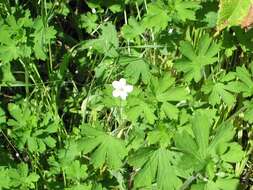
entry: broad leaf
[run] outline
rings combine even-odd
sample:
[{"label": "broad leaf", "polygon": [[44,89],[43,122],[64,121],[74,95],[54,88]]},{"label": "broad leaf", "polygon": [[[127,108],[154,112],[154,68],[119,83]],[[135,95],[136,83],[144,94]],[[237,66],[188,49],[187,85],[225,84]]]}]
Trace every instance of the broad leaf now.
[{"label": "broad leaf", "polygon": [[187,81],[191,81],[193,78],[195,82],[199,82],[201,79],[205,74],[205,66],[208,65],[214,64],[218,59],[216,55],[219,51],[219,45],[213,42],[211,38],[206,34],[201,37],[198,44],[196,49],[194,49],[190,42],[186,41],[182,42],[180,45],[180,50],[184,57],[176,62],[174,66],[179,71],[185,72],[185,76],[184,76]]},{"label": "broad leaf", "polygon": [[132,122],[136,122],[140,117],[145,119],[147,122],[148,123],[153,124],[157,118],[155,114],[154,115],[155,110],[153,106],[151,105],[150,105],[141,99],[137,98],[129,98],[129,107],[127,111],[127,113],[128,119],[132,121]]},{"label": "broad leaf", "polygon": [[176,190],[180,187],[181,183],[181,180],[176,176],[176,172],[171,162],[172,162],[173,158],[171,155],[170,151],[163,148],[155,149],[145,148],[147,149],[141,149],[134,154],[129,160],[129,164],[137,168],[140,168],[134,178],[134,187],[137,188],[146,188],[150,187],[153,183],[157,182],[157,189],[162,190]]},{"label": "broad leaf", "polygon": [[148,63],[142,58],[134,57],[122,57],[119,59],[119,63],[122,65],[127,65],[124,72],[125,76],[131,83],[136,84],[139,80],[140,79],[146,84],[149,82],[151,75]]},{"label": "broad leaf", "polygon": [[123,141],[96,129],[89,126],[83,126],[82,128],[82,132],[85,136],[81,141],[81,148],[84,154],[91,153],[91,161],[93,164],[95,168],[97,168],[101,167],[105,164],[107,164],[109,168],[114,169],[118,169],[121,167],[123,158],[125,157],[127,153],[125,147],[125,145]]},{"label": "broad leaf", "polygon": [[[148,6],[148,11],[144,18],[142,22],[142,25],[146,28],[152,29],[152,28],[156,31],[162,30],[166,28],[170,19],[170,18],[166,10],[166,9],[163,8],[164,6],[165,5],[159,2],[155,2],[157,3],[150,3]],[[158,23],[160,24],[157,24]]]},{"label": "broad leaf", "polygon": [[117,50],[119,46],[119,41],[117,36],[117,32],[115,28],[115,26],[110,23],[107,23],[101,27],[102,33],[98,38],[99,39],[87,40],[83,47],[88,49],[95,50],[99,53],[104,54],[107,56],[111,57],[115,57],[118,56]]},{"label": "broad leaf", "polygon": [[126,24],[121,28],[121,32],[122,32],[124,38],[128,40],[131,40],[137,37],[145,31],[145,27],[141,26],[141,24],[137,22],[135,18],[134,17],[130,17],[128,21],[128,24]]},{"label": "broad leaf", "polygon": [[187,1],[181,0],[175,0],[174,3],[174,7],[176,14],[175,13],[175,18],[184,22],[187,20],[195,20],[195,14],[196,10],[197,10],[201,7],[198,2],[186,0]]},{"label": "broad leaf", "polygon": [[231,85],[228,86],[222,83],[218,82],[214,83],[213,82],[209,82],[203,86],[202,89],[205,92],[203,93],[209,94],[210,92],[209,99],[210,104],[214,106],[215,105],[220,104],[221,100],[223,100],[228,106],[232,106],[235,102],[236,100],[234,95],[230,92],[231,88]]},{"label": "broad leaf", "polygon": [[218,18],[217,23],[217,28],[219,31],[228,26],[240,25],[243,23],[244,19],[247,15],[251,5],[252,1],[253,0],[221,0],[219,6]]}]

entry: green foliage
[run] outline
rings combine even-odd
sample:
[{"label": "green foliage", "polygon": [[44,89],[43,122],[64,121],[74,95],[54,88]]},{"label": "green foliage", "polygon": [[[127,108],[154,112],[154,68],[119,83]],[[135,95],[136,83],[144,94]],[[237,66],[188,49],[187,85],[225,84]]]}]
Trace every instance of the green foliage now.
[{"label": "green foliage", "polygon": [[180,187],[181,183],[180,179],[176,176],[176,172],[174,167],[171,164],[173,158],[171,155],[170,151],[167,150],[163,148],[160,148],[156,150],[148,148],[146,149],[141,149],[132,156],[134,157],[130,157],[129,163],[135,167],[140,169],[137,173],[134,180],[135,188],[141,188],[139,187],[145,188],[150,187],[154,179],[157,183],[157,188],[163,190],[170,188],[168,189],[177,189]]},{"label": "green foliage", "polygon": [[105,54],[105,56],[114,57],[118,56],[117,51],[116,51],[119,45],[119,42],[117,37],[117,33],[115,27],[115,26],[110,23],[106,24],[108,25],[104,25],[101,27],[102,33],[99,37],[100,38],[96,39],[90,40],[85,43],[84,48],[88,48],[92,50],[93,49],[97,51],[98,53]]},{"label": "green foliage", "polygon": [[118,169],[121,167],[122,163],[122,159],[126,156],[126,152],[124,144],[122,141],[110,135],[105,134],[104,132],[100,131],[88,126],[83,126],[82,131],[82,132],[85,136],[85,138],[81,140],[83,141],[81,144],[83,153],[85,154],[91,152],[92,152],[91,156],[92,162],[95,168],[101,167],[106,163],[110,169]]},{"label": "green foliage", "polygon": [[208,65],[214,64],[217,60],[216,56],[219,51],[219,45],[215,43],[213,43],[211,38],[206,34],[201,37],[198,44],[196,49],[194,49],[190,42],[186,41],[181,43],[180,46],[180,50],[184,57],[176,62],[175,66],[178,71],[183,71],[185,74],[185,80],[190,81],[191,81],[193,78],[195,82],[199,82],[201,79],[205,74],[205,66]]},{"label": "green foliage", "polygon": [[141,79],[146,85],[149,81],[151,76],[149,66],[143,58],[133,57],[122,57],[121,59],[120,57],[119,63],[122,65],[127,65],[125,68],[124,74],[125,76],[131,83],[135,84],[139,81],[140,77]]},{"label": "green foliage", "polygon": [[107,0],[74,1],[66,0],[44,1],[0,1],[0,167],[0,189],[73,190],[147,190],[244,190],[252,188],[252,166],[253,79],[252,47],[253,1],[215,0],[196,1],[186,0]]},{"label": "green foliage", "polygon": [[22,105],[20,105],[9,103],[8,108],[9,112],[12,117],[7,123],[11,130],[12,131],[10,135],[16,142],[16,144],[22,151],[27,145],[28,150],[32,152],[38,152],[42,153],[42,152],[46,151],[46,147],[55,148],[56,141],[50,134],[56,133],[58,129],[59,125],[56,119],[51,116],[50,112],[44,114],[36,113],[36,109],[32,110],[29,105],[25,100]]},{"label": "green foliage", "polygon": [[242,25],[243,20],[247,15],[251,5],[252,1],[250,0],[221,0],[220,3],[220,8],[218,14],[217,26],[218,30],[222,30],[224,28],[228,26]]},{"label": "green foliage", "polygon": [[[156,31],[162,30],[166,28],[168,24],[168,21],[170,21],[170,18],[166,10],[164,10],[164,5],[161,3],[150,3],[148,6],[148,11],[144,18],[143,17],[142,23],[145,28],[150,28],[150,29],[154,28],[155,32]],[[159,24],[156,23],[160,22],[159,23]]]},{"label": "green foliage", "polygon": [[198,2],[180,0],[176,0],[175,2],[174,0],[174,8],[176,13],[175,14],[175,18],[181,21],[185,22],[187,20],[195,20],[195,14],[196,10],[197,10],[201,7]]}]

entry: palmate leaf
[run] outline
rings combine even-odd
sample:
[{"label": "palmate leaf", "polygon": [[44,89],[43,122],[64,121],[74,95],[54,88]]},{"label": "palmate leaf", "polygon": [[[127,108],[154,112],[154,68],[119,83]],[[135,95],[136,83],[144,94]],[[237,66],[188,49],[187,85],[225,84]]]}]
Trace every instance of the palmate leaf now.
[{"label": "palmate leaf", "polygon": [[167,147],[170,143],[171,139],[173,135],[172,135],[173,133],[168,126],[162,125],[159,126],[155,129],[149,132],[147,136],[147,140],[149,144],[155,144],[159,143],[161,147]]},{"label": "palmate leaf", "polygon": [[93,164],[95,168],[97,168],[102,167],[105,163],[111,169],[118,169],[121,167],[123,158],[125,157],[127,153],[124,142],[123,141],[105,133],[105,132],[99,130],[91,127],[89,126],[83,126],[82,129],[82,133],[85,135],[80,142],[80,145],[82,150],[84,154],[91,153],[91,161]]},{"label": "palmate leaf", "polygon": [[30,15],[28,11],[26,11],[24,17],[19,17],[21,18],[17,19],[12,15],[10,15],[5,19],[1,18],[0,20],[5,21],[0,23],[0,60],[5,63],[7,63],[19,57],[29,57],[31,53],[31,48],[27,42],[28,42],[28,35],[26,35],[26,31],[25,27],[31,27],[32,23],[32,19],[29,19]]},{"label": "palmate leaf", "polygon": [[210,82],[206,84],[202,87],[203,92],[207,94],[209,94],[210,92],[209,99],[210,104],[214,106],[215,105],[220,104],[221,100],[223,100],[228,106],[232,106],[235,102],[236,100],[234,95],[230,92],[231,88],[231,85],[228,86],[224,84],[219,82],[213,83],[214,82]]},{"label": "palmate leaf", "polygon": [[[167,26],[169,21],[171,20],[170,17],[167,12],[164,8],[165,5],[159,1],[157,2],[148,4],[148,11],[143,20],[142,21],[142,26],[145,28],[154,29],[154,31],[157,31],[165,29]],[[157,24],[158,23],[160,24]]]},{"label": "palmate leaf", "polygon": [[231,90],[232,91],[238,93],[242,93],[243,95],[243,97],[249,97],[253,95],[253,81],[252,74],[244,67],[246,66],[241,66],[243,67],[238,67],[237,66],[235,75],[237,76],[238,80],[239,81],[234,81],[230,83],[229,82],[229,86]]},{"label": "palmate leaf", "polygon": [[154,123],[157,118],[155,114],[154,115],[155,109],[154,107],[143,100],[139,98],[129,98],[128,104],[129,102],[129,108],[127,111],[127,116],[130,121],[135,122],[137,121],[139,117],[143,118],[145,119],[147,123],[151,124],[155,124]]},{"label": "palmate leaf", "polygon": [[96,50],[99,53],[104,54],[107,56],[112,57],[116,57],[118,56],[117,49],[119,46],[119,41],[117,36],[117,32],[115,26],[111,23],[107,23],[101,27],[102,33],[97,39],[87,40],[83,47],[89,49],[89,48],[92,49]]},{"label": "palmate leaf", "polygon": [[209,135],[211,122],[210,120],[210,116],[209,116],[204,112],[205,113],[199,112],[197,112],[193,118],[192,124],[192,128],[194,136],[195,136],[195,140],[198,146],[200,155],[203,160],[205,158],[207,154],[207,150],[209,143]]},{"label": "palmate leaf", "polygon": [[185,72],[185,76],[184,76],[187,81],[191,81],[193,78],[196,83],[200,81],[204,74],[204,69],[206,65],[214,64],[218,59],[216,55],[219,51],[219,45],[214,42],[212,42],[212,39],[207,35],[209,34],[204,34],[200,39],[196,49],[194,49],[190,42],[186,41],[182,42],[180,46],[180,50],[184,57],[176,62],[174,66],[179,71]]},{"label": "palmate leaf", "polygon": [[87,166],[80,163],[80,161],[76,160],[74,161],[73,161],[69,164],[64,167],[65,175],[66,173],[66,178],[72,180],[78,180],[87,178],[88,174],[87,173]]},{"label": "palmate leaf", "polygon": [[174,6],[176,14],[175,13],[175,18],[184,22],[187,20],[195,20],[195,14],[196,10],[198,10],[201,6],[200,7],[199,2],[190,1],[180,0],[175,0],[174,3],[175,3]]},{"label": "palmate leaf", "polygon": [[139,80],[140,79],[146,84],[148,83],[151,77],[151,75],[148,63],[142,58],[136,57],[130,57],[124,56],[119,59],[119,64],[124,65],[126,65],[124,73],[126,78],[127,78],[130,83],[136,84]]},{"label": "palmate leaf", "polygon": [[29,152],[38,152],[42,153],[42,152],[46,151],[46,147],[54,148],[56,141],[50,134],[57,132],[59,125],[57,119],[53,116],[51,112],[47,112],[46,114],[39,113],[39,112],[32,109],[31,108],[33,104],[30,104],[26,101],[22,101],[24,102],[20,105],[12,103],[8,104],[8,110],[11,116],[7,121],[8,127],[12,129],[12,133],[10,135],[15,141],[17,147],[21,150],[23,150],[27,144]]},{"label": "palmate leaf", "polygon": [[8,171],[8,169],[7,169],[2,166],[0,168],[0,190],[5,189],[9,189],[11,185],[11,182],[10,177]]},{"label": "palmate leaf", "polygon": [[200,170],[201,169],[205,166],[206,158],[208,153],[209,137],[210,126],[211,122],[209,116],[204,112],[200,112],[200,111],[196,113],[195,114],[192,120],[192,130],[194,137],[188,133],[189,132],[184,131],[181,133],[176,134],[175,139],[176,147],[178,147],[181,151],[185,153],[185,154],[182,158],[182,163],[183,163],[181,167],[186,169],[193,168],[196,170]]},{"label": "palmate leaf", "polygon": [[98,16],[95,14],[93,14],[89,12],[87,14],[83,14],[80,16],[79,23],[81,24],[79,24],[81,28],[85,28],[88,33],[90,33],[94,30],[96,29],[98,24],[95,22],[98,20]]},{"label": "palmate leaf", "polygon": [[167,116],[171,119],[177,119],[179,111],[179,109],[173,103],[180,101],[185,101],[189,99],[190,98],[189,93],[185,87],[181,86],[176,86],[175,79],[171,75],[166,73],[164,76],[158,79],[154,76],[151,81],[150,88],[155,97],[158,102],[162,103],[161,108],[161,117],[164,118]]},{"label": "palmate leaf", "polygon": [[179,188],[181,184],[181,180],[177,177],[176,172],[174,168],[171,163],[172,159],[173,159],[169,150],[167,150],[164,148],[155,149],[147,148],[142,148],[144,149],[139,149],[133,156],[129,158],[129,164],[139,169],[137,173],[134,178],[134,187],[137,188],[149,188],[152,184],[156,182],[157,184],[157,189],[162,190],[175,190]]},{"label": "palmate leaf", "polygon": [[9,170],[9,176],[13,179],[10,181],[12,181],[11,185],[14,187],[16,187],[19,189],[34,189],[35,187],[36,182],[39,180],[40,176],[34,172],[29,172],[28,164],[22,163],[17,166],[17,169],[13,169],[13,168]]},{"label": "palmate leaf", "polygon": [[234,142],[231,142],[233,138],[234,134],[233,126],[229,123],[225,123],[218,127],[215,135],[211,141],[209,132],[211,127],[212,122],[212,118],[207,111],[197,111],[194,116],[192,120],[192,129],[193,135],[190,135],[188,132],[184,131],[182,133],[178,133],[175,138],[176,146],[185,154],[182,158],[183,167],[188,168],[192,168],[192,167],[196,170],[202,170],[208,162],[208,158],[215,156],[219,156],[223,161],[231,163],[235,163],[241,160],[244,155],[240,145]]},{"label": "palmate leaf", "polygon": [[50,43],[50,41],[54,39],[56,34],[56,31],[52,26],[48,27],[44,26],[42,18],[37,18],[34,22],[34,27],[35,31],[32,36],[34,37],[33,42],[34,40],[34,47],[33,47],[35,55],[37,59],[45,60],[47,57],[46,45]]},{"label": "palmate leaf", "polygon": [[128,24],[126,24],[121,28],[121,32],[122,32],[124,38],[128,40],[131,40],[137,37],[145,31],[145,27],[141,26],[141,24],[137,22],[137,21],[134,17],[130,17],[128,21]]}]

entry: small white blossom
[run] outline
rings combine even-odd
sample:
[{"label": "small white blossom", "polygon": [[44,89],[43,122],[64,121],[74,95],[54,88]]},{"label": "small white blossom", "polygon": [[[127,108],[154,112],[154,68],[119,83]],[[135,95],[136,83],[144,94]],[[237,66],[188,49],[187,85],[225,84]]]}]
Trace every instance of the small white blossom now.
[{"label": "small white blossom", "polygon": [[128,95],[128,93],[132,92],[133,88],[133,86],[126,83],[126,80],[123,78],[122,78],[118,81],[113,81],[112,85],[114,89],[112,95],[115,97],[119,97],[123,100],[125,100]]},{"label": "small white blossom", "polygon": [[173,32],[173,28],[169,28],[168,31],[169,34],[172,34]]},{"label": "small white blossom", "polygon": [[92,8],[92,13],[95,14],[96,13],[96,9],[94,8]]}]

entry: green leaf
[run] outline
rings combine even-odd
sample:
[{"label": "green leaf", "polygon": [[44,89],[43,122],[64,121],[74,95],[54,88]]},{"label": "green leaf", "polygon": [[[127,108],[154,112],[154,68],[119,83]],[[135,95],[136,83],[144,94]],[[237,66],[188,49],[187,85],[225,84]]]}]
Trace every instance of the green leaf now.
[{"label": "green leaf", "polygon": [[137,22],[135,18],[134,17],[130,17],[128,21],[128,24],[126,24],[121,28],[121,32],[122,32],[124,38],[128,40],[131,40],[137,37],[145,31],[145,27],[141,26],[141,24]]},{"label": "green leaf", "polygon": [[93,14],[89,12],[86,14],[82,14],[79,20],[79,24],[81,28],[85,28],[88,33],[90,33],[97,28],[98,24],[95,22],[99,19],[98,18],[97,14]]},{"label": "green leaf", "polygon": [[129,101],[129,107],[127,111],[127,115],[128,119],[132,121],[132,122],[136,122],[139,117],[140,117],[144,118],[147,122],[148,123],[153,124],[157,118],[154,113],[155,111],[154,107],[151,105],[138,98],[129,98],[128,103]]},{"label": "green leaf", "polygon": [[209,97],[209,101],[213,106],[219,104],[220,104],[221,100],[223,100],[227,105],[231,107],[235,102],[236,100],[234,96],[229,90],[231,90],[231,86],[224,85],[223,83],[215,82],[217,83],[210,82],[206,84],[202,88],[202,89],[206,94],[210,93]]},{"label": "green leaf", "polygon": [[179,71],[181,71],[185,73],[185,79],[190,82],[193,78],[195,82],[199,82],[204,75],[205,75],[205,71],[204,70],[206,65],[210,65],[215,63],[218,59],[215,55],[219,52],[219,45],[214,42],[212,42],[212,39],[206,34],[201,37],[201,38],[198,43],[197,48],[194,49],[190,42],[186,41],[185,41],[180,44],[180,50],[184,57],[176,62],[174,66]]},{"label": "green leaf", "polygon": [[244,102],[246,109],[244,113],[244,119],[250,123],[253,123],[253,101],[246,101]]},{"label": "green leaf", "polygon": [[10,169],[9,171],[9,175],[11,178],[11,183],[14,187],[18,187],[18,189],[34,189],[35,187],[35,183],[39,180],[40,176],[33,172],[29,173],[29,169],[27,164],[23,163],[22,163],[18,165],[17,169]]},{"label": "green leaf", "polygon": [[220,0],[219,3],[219,9],[218,14],[217,27],[218,31],[219,31],[228,26],[241,25],[241,24],[243,21],[243,20],[247,15],[250,8],[250,6],[252,2],[252,0]]},{"label": "green leaf", "polygon": [[43,23],[43,22],[42,18],[37,18],[34,22],[34,26],[33,26],[35,30],[32,36],[34,37],[33,41],[34,43],[34,47],[33,47],[35,55],[37,59],[45,60],[47,57],[47,46],[50,42],[51,40],[55,39],[56,31],[52,26],[48,27],[46,27]]},{"label": "green leaf", "polygon": [[[179,110],[176,106],[167,102],[164,102],[161,107],[161,114],[165,114],[168,118],[172,119],[176,119],[178,118]],[[162,115],[161,116],[162,118],[166,118]]]},{"label": "green leaf", "polygon": [[3,72],[2,82],[4,83],[8,83],[6,84],[10,83],[14,83],[16,80],[12,73],[11,68],[11,64],[9,63],[4,63],[2,66],[0,63],[0,67],[2,74]]},{"label": "green leaf", "polygon": [[205,19],[204,17],[203,22],[204,22],[208,23],[206,25],[206,27],[210,28],[214,28],[216,26],[217,20],[217,16],[218,16],[217,12],[216,12],[210,11],[212,12],[208,12],[205,16]]},{"label": "green leaf", "polygon": [[159,80],[155,77],[152,77],[152,79],[149,87],[154,95],[155,95],[156,100],[159,102],[175,102],[189,99],[189,92],[186,87],[176,86],[175,79],[169,74],[164,74]]},{"label": "green leaf", "polygon": [[77,160],[73,161],[75,162],[72,162],[64,168],[64,170],[66,173],[67,180],[68,179],[77,180],[84,179],[88,176],[86,172],[87,170],[87,166],[85,165],[79,164],[81,163]]},{"label": "green leaf", "polygon": [[160,94],[157,94],[156,96],[157,100],[161,102],[170,101],[178,101],[185,100],[189,99],[189,94],[186,88],[184,87],[173,87],[164,92]]},{"label": "green leaf", "polygon": [[105,55],[106,56],[113,57],[117,57],[118,55],[117,50],[119,46],[119,41],[117,36],[117,32],[115,27],[112,23],[108,23],[101,26],[102,34],[96,39],[86,41],[83,47],[89,49],[93,49],[97,51],[97,52]]},{"label": "green leaf", "polygon": [[0,188],[1,190],[4,189],[9,189],[11,184],[11,180],[9,175],[8,170],[1,166],[0,169]]},{"label": "green leaf", "polygon": [[[155,32],[165,29],[167,26],[169,21],[171,20],[166,10],[165,8],[164,10],[164,4],[163,4],[159,1],[155,3],[152,3],[148,4],[148,11],[143,20],[142,21],[142,26],[145,28],[154,29]],[[157,24],[158,23],[160,24]]]},{"label": "green leaf", "polygon": [[171,131],[165,126],[159,126],[158,128],[154,130],[149,132],[147,136],[147,140],[149,144],[154,144],[159,143],[161,147],[165,147],[169,145],[172,137],[172,131]]},{"label": "green leaf", "polygon": [[238,78],[241,84],[237,84],[241,87],[240,89],[243,94],[244,97],[248,97],[253,95],[253,85],[252,74],[244,67],[246,66],[241,66],[243,67],[237,67],[236,70],[236,75]]},{"label": "green leaf", "polygon": [[56,144],[56,140],[50,136],[46,137],[44,141],[47,145],[48,146],[51,148],[54,148]]},{"label": "green leaf", "polygon": [[232,140],[235,134],[235,131],[233,129],[233,125],[230,123],[225,123],[221,125],[217,129],[215,137],[213,139],[210,144],[208,152],[213,153],[211,152],[215,152],[220,144],[223,144]]},{"label": "green leaf", "polygon": [[205,159],[206,155],[207,155],[208,151],[207,151],[209,143],[209,139],[210,125],[211,125],[210,121],[210,117],[205,113],[200,112],[196,112],[194,118],[193,116],[192,124],[192,128],[195,138],[197,145],[198,145],[200,154],[202,159]]},{"label": "green leaf", "polygon": [[176,176],[176,173],[174,168],[171,163],[173,159],[171,155],[170,151],[163,148],[160,148],[156,150],[147,148],[148,149],[141,149],[129,159],[129,164],[135,167],[140,168],[134,178],[134,187],[137,188],[146,188],[150,187],[153,182],[157,182],[157,189],[162,190],[175,190],[179,188],[181,184],[181,180]]},{"label": "green leaf", "polygon": [[91,153],[91,161],[93,164],[95,168],[97,168],[101,167],[105,164],[106,164],[112,169],[119,169],[122,165],[122,161],[124,157],[125,157],[127,153],[125,147],[125,145],[123,141],[105,133],[89,126],[83,126],[82,128],[82,132],[85,136],[81,141],[81,148],[84,154]]},{"label": "green leaf", "polygon": [[234,142],[235,143],[229,143],[228,150],[226,153],[221,156],[221,159],[227,162],[236,163],[236,162],[240,162],[245,155],[245,154],[242,149],[242,148],[239,144]]},{"label": "green leaf", "polygon": [[237,179],[226,179],[226,178],[224,179],[220,178],[215,182],[218,187],[223,190],[237,190],[239,185],[239,180]]},{"label": "green leaf", "polygon": [[0,46],[0,60],[5,63],[7,63],[18,58],[22,53],[18,47],[16,42],[11,40],[8,43],[8,45],[4,45]]},{"label": "green leaf", "polygon": [[73,186],[68,188],[64,188],[64,190],[92,190],[91,185],[81,184],[77,184],[79,185],[75,185]]},{"label": "green leaf", "polygon": [[176,11],[175,18],[177,19],[184,22],[187,20],[195,20],[195,14],[196,10],[197,10],[201,7],[198,2],[179,0],[175,0],[174,3],[175,3],[174,5],[175,13]]},{"label": "green leaf", "polygon": [[22,104],[16,104],[12,103],[8,104],[8,110],[11,116],[7,123],[9,128],[13,131],[10,134],[11,138],[15,141],[17,147],[21,150],[25,149],[25,145],[27,145],[30,152],[34,152],[41,153],[46,151],[46,143],[48,143],[48,146],[54,146],[53,138],[49,137],[51,133],[56,133],[59,126],[58,120],[55,117],[51,112],[42,113],[38,110],[34,111],[34,105],[27,101],[23,99]]},{"label": "green leaf", "polygon": [[146,84],[149,82],[151,75],[150,71],[149,66],[143,58],[133,57],[121,57],[119,61],[119,64],[123,65],[127,65],[124,72],[126,78],[127,78],[130,83],[136,84],[139,80],[140,79]]},{"label": "green leaf", "polygon": [[[5,123],[6,123],[6,118],[4,110],[0,107],[0,126],[3,126],[1,125]],[[0,128],[1,128],[2,127],[0,127]]]}]

